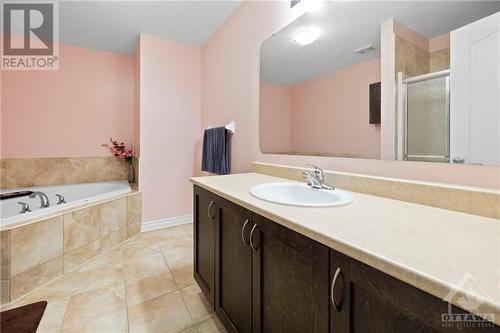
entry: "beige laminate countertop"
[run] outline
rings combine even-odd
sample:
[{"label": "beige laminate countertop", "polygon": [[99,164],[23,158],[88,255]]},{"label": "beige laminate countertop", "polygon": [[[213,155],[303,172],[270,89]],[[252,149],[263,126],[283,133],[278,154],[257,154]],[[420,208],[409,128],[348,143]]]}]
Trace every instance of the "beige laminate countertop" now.
[{"label": "beige laminate countertop", "polygon": [[[476,314],[493,314],[495,323],[500,326],[500,220],[472,215],[353,192],[355,202],[346,206],[322,208],[309,208],[280,205],[257,199],[250,194],[250,188],[255,185],[272,182],[293,182],[289,180],[255,173],[247,173],[223,176],[195,177],[191,181],[195,184],[321,243],[429,293]],[[467,299],[480,306],[469,308],[464,305]]]}]

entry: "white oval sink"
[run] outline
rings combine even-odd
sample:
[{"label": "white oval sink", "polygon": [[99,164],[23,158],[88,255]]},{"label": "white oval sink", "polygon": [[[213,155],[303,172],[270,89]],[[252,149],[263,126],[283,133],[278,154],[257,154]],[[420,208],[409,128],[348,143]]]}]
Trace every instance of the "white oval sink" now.
[{"label": "white oval sink", "polygon": [[297,206],[314,207],[325,207],[345,205],[351,203],[354,199],[350,193],[339,189],[332,190],[314,189],[305,184],[295,183],[277,182],[275,183],[267,183],[254,186],[250,189],[250,193],[257,198],[274,203]]}]

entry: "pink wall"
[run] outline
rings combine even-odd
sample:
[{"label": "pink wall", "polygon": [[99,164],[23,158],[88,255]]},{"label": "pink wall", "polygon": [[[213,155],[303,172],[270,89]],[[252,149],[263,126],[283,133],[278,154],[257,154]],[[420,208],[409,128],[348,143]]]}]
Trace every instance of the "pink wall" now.
[{"label": "pink wall", "polygon": [[264,81],[260,81],[260,88],[260,150],[268,152],[283,152],[290,151],[291,135],[291,112],[291,88],[286,85],[276,84]]},{"label": "pink wall", "polygon": [[259,149],[259,48],[262,41],[289,23],[301,13],[297,6],[290,10],[288,1],[259,2],[244,1],[203,47],[202,52],[202,127],[211,124],[222,124],[231,119],[237,120],[238,132],[233,136],[232,147],[233,172],[241,172],[250,171],[252,161],[257,161],[302,166],[307,162],[316,163],[327,169],[393,177],[500,188],[500,168],[469,165],[454,165],[414,162],[321,157],[286,156],[261,153]]},{"label": "pink wall", "polygon": [[100,146],[112,137],[131,145],[133,139],[133,87],[134,83],[133,58],[113,53],[75,47],[61,44],[59,48],[60,65],[58,71],[3,71],[1,81],[1,158],[59,157],[78,156],[107,156],[108,152]]},{"label": "pink wall", "polygon": [[315,152],[345,154],[351,154],[368,158],[380,158],[380,125],[369,125],[369,85],[380,81],[380,59],[373,59],[299,84],[292,88],[291,101],[291,146],[293,151],[304,152]]},{"label": "pink wall", "polygon": [[140,157],[140,94],[141,90],[140,83],[140,68],[141,64],[140,43],[140,37],[137,38],[135,53],[134,58],[134,96],[133,119],[133,136],[134,156]]},{"label": "pink wall", "polygon": [[198,150],[201,131],[200,121],[201,89],[201,52],[198,48],[142,34],[139,41],[140,71],[140,138],[141,146],[139,182],[143,197],[143,218],[145,222],[190,214],[192,210],[192,187],[189,181],[195,170],[194,163]]}]

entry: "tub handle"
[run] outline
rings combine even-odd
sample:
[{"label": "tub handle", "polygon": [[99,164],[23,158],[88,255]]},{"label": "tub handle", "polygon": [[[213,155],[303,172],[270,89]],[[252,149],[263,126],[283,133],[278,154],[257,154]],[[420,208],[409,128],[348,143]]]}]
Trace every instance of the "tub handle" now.
[{"label": "tub handle", "polygon": [[25,214],[23,213],[31,212],[31,210],[28,204],[24,202],[19,202],[17,203],[21,205],[21,209],[20,214]]},{"label": "tub handle", "polygon": [[64,196],[60,194],[56,194],[56,197],[58,197],[58,203],[57,201],[58,206],[60,204],[66,203]]}]

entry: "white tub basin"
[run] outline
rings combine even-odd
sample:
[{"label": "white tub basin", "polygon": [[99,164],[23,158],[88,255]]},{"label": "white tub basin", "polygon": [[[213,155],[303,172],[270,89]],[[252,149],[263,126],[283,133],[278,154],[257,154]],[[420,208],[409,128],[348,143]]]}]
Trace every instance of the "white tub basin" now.
[{"label": "white tub basin", "polygon": [[275,203],[288,205],[310,207],[327,207],[345,205],[351,203],[354,199],[352,195],[349,192],[338,189],[333,190],[313,189],[305,184],[297,183],[278,182],[274,183],[269,183],[253,186],[250,191],[251,194],[257,198]]}]

